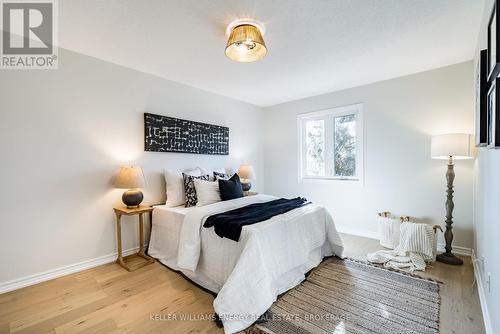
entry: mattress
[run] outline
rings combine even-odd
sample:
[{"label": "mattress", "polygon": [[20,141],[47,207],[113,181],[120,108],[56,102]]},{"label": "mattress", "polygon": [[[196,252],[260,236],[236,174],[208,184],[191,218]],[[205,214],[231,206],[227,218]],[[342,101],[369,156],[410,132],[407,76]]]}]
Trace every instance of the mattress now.
[{"label": "mattress", "polygon": [[270,201],[277,197],[261,194],[219,202],[204,206],[190,208],[157,206],[153,212],[152,230],[149,254],[170,268],[180,271],[192,281],[217,294],[214,303],[214,309],[221,318],[226,333],[234,333],[242,330],[249,326],[268,309],[280,294],[297,285],[305,278],[304,274],[319,264],[325,256],[336,255],[342,258],[343,246],[342,241],[336,230],[332,217],[325,208],[312,204],[306,205],[256,224],[244,226],[238,242],[225,238],[218,237],[213,228],[202,228],[204,220],[211,215],[224,212],[251,204]]},{"label": "mattress", "polygon": [[[194,208],[187,208],[183,206],[171,207],[164,205],[157,205],[159,206],[154,206],[150,246],[148,250],[149,255],[159,259],[170,267],[177,262],[177,256],[179,241],[179,237],[185,215],[188,211]],[[172,268],[176,270],[179,268]]]},{"label": "mattress", "polygon": [[[205,208],[196,206],[187,208],[183,206],[171,207],[160,205],[154,207],[148,254],[173,270],[182,272],[184,275],[197,284],[214,293],[218,293],[231,274],[237,262],[244,245],[226,238],[220,238],[214,233],[213,228],[207,229],[203,227],[200,231],[202,248],[201,255],[196,271],[180,268],[178,264],[179,245],[184,219],[188,212]],[[265,197],[266,201],[275,198],[269,197]],[[252,199],[257,199],[255,195]]]},{"label": "mattress", "polygon": [[[163,205],[154,206],[151,233],[151,238],[149,244],[148,254],[158,260],[163,264],[172,269],[181,272],[195,283],[215,293],[219,291],[230,273],[226,264],[221,269],[221,265],[215,258],[210,257],[202,262],[199,269],[195,272],[178,268],[178,255],[180,235],[182,228],[184,218],[188,212],[198,207],[187,207],[182,206],[170,207]],[[227,239],[218,241],[224,244],[230,249],[236,248],[240,245],[232,245]],[[230,252],[231,256],[231,269],[236,260],[238,252]],[[211,231],[207,233],[209,239],[220,239]],[[208,255],[214,251],[206,249],[205,252]],[[211,262],[218,262],[214,264]]]},{"label": "mattress", "polygon": [[195,208],[193,207],[185,207],[183,206],[169,207],[165,205],[157,205],[159,206],[154,206],[154,210],[153,214],[157,216],[157,221],[159,225],[171,225],[167,222],[174,224],[181,224],[187,212]]}]

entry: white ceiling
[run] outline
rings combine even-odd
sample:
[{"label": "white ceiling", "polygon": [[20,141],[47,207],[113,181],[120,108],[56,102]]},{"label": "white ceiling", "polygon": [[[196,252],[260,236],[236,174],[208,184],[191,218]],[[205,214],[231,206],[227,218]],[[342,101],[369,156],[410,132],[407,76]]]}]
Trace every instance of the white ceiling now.
[{"label": "white ceiling", "polygon": [[[239,0],[64,0],[60,0],[59,42],[62,47],[178,82],[261,106],[266,106],[436,68],[472,59],[476,44],[484,0]],[[225,28],[235,18],[248,18],[258,19],[266,25],[265,39],[269,53],[263,60],[253,63],[237,63],[225,58],[224,51],[226,41]]]}]

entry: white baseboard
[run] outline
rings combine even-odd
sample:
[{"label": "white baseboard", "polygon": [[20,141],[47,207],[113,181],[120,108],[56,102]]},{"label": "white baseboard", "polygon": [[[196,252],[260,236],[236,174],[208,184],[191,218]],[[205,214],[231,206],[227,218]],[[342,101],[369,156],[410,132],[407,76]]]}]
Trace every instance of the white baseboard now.
[{"label": "white baseboard", "polygon": [[[117,256],[116,251],[114,253],[62,267],[27,276],[17,279],[1,283],[0,284],[0,294],[43,282],[49,280],[88,269],[92,268],[115,261]],[[379,240],[378,233],[369,230],[357,229],[347,228],[349,229],[339,229],[339,232]],[[453,246],[453,252],[459,255],[470,256],[472,255],[471,249],[469,248],[458,246]],[[123,255],[126,256],[137,252],[139,247],[123,250]],[[438,244],[438,250],[444,250],[444,244]]]},{"label": "white baseboard", "polygon": [[[351,228],[339,228],[337,232],[359,236],[379,240],[379,236],[378,232],[373,232],[375,231],[361,229]],[[472,252],[471,248],[453,245],[453,253],[464,256],[471,256]],[[438,252],[444,252],[445,248],[445,244],[438,243]]]},{"label": "white baseboard", "polygon": [[482,275],[477,263],[478,261],[473,250],[472,251],[472,257],[471,255],[474,271],[475,279],[477,286],[480,302],[484,322],[485,330],[486,334],[493,334],[490,315],[488,309],[485,292],[483,284]]},{"label": "white baseboard", "polygon": [[369,230],[353,228],[338,228],[338,232],[358,236],[379,240],[379,236],[378,232],[376,232]]},{"label": "white baseboard", "polygon": [[[63,276],[81,271],[116,261],[117,256],[117,252],[89,260],[88,260],[54,269],[13,280],[1,283],[0,284],[0,294],[43,282]],[[139,247],[135,247],[123,251],[123,256],[134,254],[139,250]]]},{"label": "white baseboard", "polygon": [[[470,248],[460,246],[452,245],[452,251],[453,253],[459,255],[472,257],[472,249]],[[439,253],[440,252],[444,252],[445,250],[445,244],[438,243],[437,248]]]}]

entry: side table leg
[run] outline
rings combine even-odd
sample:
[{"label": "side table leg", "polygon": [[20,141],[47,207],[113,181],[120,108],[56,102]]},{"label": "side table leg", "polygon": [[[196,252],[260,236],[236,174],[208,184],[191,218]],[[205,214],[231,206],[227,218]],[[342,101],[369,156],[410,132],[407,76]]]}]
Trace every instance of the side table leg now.
[{"label": "side table leg", "polygon": [[130,269],[125,263],[123,259],[122,252],[122,246],[121,225],[121,214],[117,213],[116,216],[116,223],[117,243],[117,252],[118,254],[117,259],[117,263],[124,268],[129,271],[130,271]]},{"label": "side table leg", "polygon": [[139,214],[139,254],[144,255],[145,255],[144,248],[144,218],[143,214]]},{"label": "side table leg", "polygon": [[146,254],[145,252],[144,241],[144,214],[140,214],[139,217],[139,244],[140,248],[138,254],[139,256],[143,258],[148,261],[144,264],[146,265],[154,262],[154,259]]}]

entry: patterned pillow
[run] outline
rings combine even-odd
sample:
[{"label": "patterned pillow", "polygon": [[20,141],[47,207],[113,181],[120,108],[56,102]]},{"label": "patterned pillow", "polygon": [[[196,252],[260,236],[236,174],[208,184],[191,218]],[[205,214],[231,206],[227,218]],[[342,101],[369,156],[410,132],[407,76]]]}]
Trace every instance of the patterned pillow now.
[{"label": "patterned pillow", "polygon": [[193,176],[183,173],[183,177],[185,193],[185,207],[191,207],[196,205],[197,204],[197,200],[196,191],[194,183],[194,179],[198,179],[208,181],[209,179],[209,175]]},{"label": "patterned pillow", "polygon": [[216,181],[220,179],[225,180],[227,180],[231,178],[234,174],[232,174],[222,173],[214,171],[213,174]]}]

